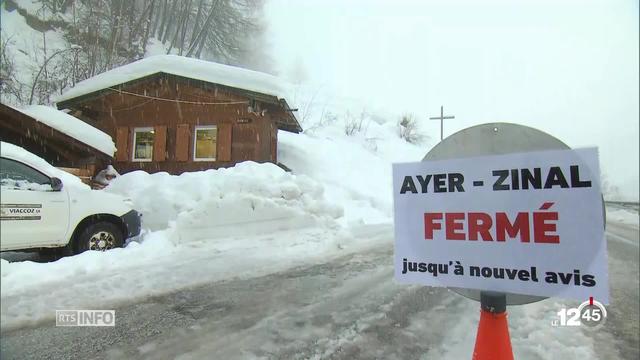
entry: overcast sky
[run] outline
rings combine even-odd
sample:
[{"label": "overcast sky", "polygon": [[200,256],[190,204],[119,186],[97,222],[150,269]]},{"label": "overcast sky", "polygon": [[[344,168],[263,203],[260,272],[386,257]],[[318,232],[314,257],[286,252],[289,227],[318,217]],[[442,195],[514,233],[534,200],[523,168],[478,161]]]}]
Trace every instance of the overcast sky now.
[{"label": "overcast sky", "polygon": [[[599,146],[601,165],[607,177],[631,197],[638,198],[639,128],[638,0],[574,1],[497,1],[267,0],[266,12],[269,23],[269,39],[274,59],[282,74],[291,73],[295,67],[304,67],[309,83],[337,96],[354,98],[398,112],[412,111],[422,118],[438,115],[440,105],[444,105],[446,114],[456,115],[456,119],[445,123],[445,137],[464,128],[485,122],[504,121],[531,126],[557,137],[573,147]],[[425,120],[432,138],[439,138],[439,122]]]}]

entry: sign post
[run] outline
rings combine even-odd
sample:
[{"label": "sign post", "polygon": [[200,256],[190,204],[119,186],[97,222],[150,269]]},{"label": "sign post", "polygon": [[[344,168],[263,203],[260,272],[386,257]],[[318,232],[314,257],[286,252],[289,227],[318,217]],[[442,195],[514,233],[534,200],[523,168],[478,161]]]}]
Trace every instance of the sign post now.
[{"label": "sign post", "polygon": [[474,355],[474,359],[499,358],[512,358],[506,319],[506,306],[530,303],[550,296],[582,300],[594,297],[607,304],[609,299],[606,248],[597,149],[572,150],[560,141],[538,130],[514,124],[492,123],[465,129],[443,140],[418,163],[394,164],[393,173],[396,244],[395,249],[395,277],[399,282],[452,288],[459,293],[481,302],[481,318]]}]

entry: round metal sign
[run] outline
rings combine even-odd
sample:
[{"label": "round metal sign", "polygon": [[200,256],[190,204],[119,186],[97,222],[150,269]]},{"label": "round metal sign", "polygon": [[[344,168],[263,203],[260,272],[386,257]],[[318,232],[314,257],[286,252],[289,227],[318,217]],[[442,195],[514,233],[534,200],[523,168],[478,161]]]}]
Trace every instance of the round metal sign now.
[{"label": "round metal sign", "polygon": [[[500,155],[512,153],[546,150],[571,149],[566,144],[550,135],[530,127],[508,123],[487,123],[464,129],[444,139],[427,153],[422,161],[435,160],[442,160],[477,156],[494,155]],[[506,299],[507,305],[522,305],[546,299],[545,297],[506,293]],[[468,289],[450,288],[459,294],[480,302],[481,291]]]}]

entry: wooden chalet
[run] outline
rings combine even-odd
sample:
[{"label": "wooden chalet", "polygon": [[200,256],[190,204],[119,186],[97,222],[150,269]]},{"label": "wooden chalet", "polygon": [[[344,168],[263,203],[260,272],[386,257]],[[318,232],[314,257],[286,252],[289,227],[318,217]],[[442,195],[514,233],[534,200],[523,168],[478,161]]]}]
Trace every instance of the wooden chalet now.
[{"label": "wooden chalet", "polygon": [[44,159],[52,165],[81,177],[87,183],[95,173],[111,163],[115,148],[109,136],[79,120],[52,107],[35,105],[19,109],[0,103],[0,141],[14,144]]},{"label": "wooden chalet", "polygon": [[115,141],[117,149],[113,165],[122,174],[136,169],[151,172],[165,171],[172,174],[231,166],[242,161],[270,162],[277,163],[277,149],[278,129],[298,133],[302,130],[276,78],[270,75],[215,63],[171,55],[151,57],[114,69],[79,83],[57,100],[57,108],[69,110],[71,114],[110,135]]}]

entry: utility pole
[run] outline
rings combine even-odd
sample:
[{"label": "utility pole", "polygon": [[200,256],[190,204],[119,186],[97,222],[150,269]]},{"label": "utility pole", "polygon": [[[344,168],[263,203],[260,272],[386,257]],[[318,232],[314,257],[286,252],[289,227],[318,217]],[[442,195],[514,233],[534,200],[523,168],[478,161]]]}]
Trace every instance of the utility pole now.
[{"label": "utility pole", "polygon": [[443,139],[443,120],[446,119],[453,119],[456,117],[454,116],[444,116],[443,107],[442,105],[440,115],[439,117],[431,117],[428,119],[435,120],[440,120],[441,124],[441,142]]}]

